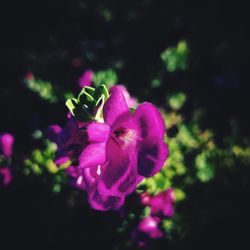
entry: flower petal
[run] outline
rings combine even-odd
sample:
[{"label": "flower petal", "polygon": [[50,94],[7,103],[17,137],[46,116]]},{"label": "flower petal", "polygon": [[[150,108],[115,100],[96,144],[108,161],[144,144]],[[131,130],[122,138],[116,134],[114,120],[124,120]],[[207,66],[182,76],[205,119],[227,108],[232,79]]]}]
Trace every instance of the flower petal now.
[{"label": "flower petal", "polygon": [[58,125],[56,124],[52,124],[54,125],[50,125],[47,130],[46,137],[47,135],[48,139],[56,143],[58,142],[58,137],[61,132],[62,132],[62,128]]},{"label": "flower petal", "polygon": [[172,217],[174,214],[174,209],[173,204],[165,204],[165,206],[163,208],[163,215],[168,217]]},{"label": "flower petal", "polygon": [[105,101],[103,112],[105,123],[111,126],[115,121],[118,117],[124,113],[128,112],[129,110],[128,106],[127,106],[125,98],[121,89],[115,89],[110,96],[106,102]]},{"label": "flower petal", "polygon": [[85,147],[81,153],[79,157],[79,167],[82,168],[86,168],[101,165],[105,163],[106,159],[106,143],[93,143],[95,144],[90,144]]},{"label": "flower petal", "polygon": [[64,154],[59,154],[62,152],[58,152],[56,155],[55,162],[57,166],[59,166],[65,163],[71,159],[66,155]]},{"label": "flower petal", "polygon": [[86,168],[82,169],[82,173],[84,180],[86,184],[86,187],[87,191],[92,192],[96,189],[97,183],[100,176],[106,167],[106,164],[101,165],[95,166],[88,168]]},{"label": "flower petal", "polygon": [[134,118],[137,123],[140,130],[141,137],[142,139],[146,139],[150,137],[156,137],[154,138],[164,139],[165,127],[164,121],[159,111],[155,106],[150,103],[146,102],[140,105],[139,105],[135,112],[134,117]]},{"label": "flower petal", "polygon": [[135,98],[131,97],[127,89],[124,85],[116,85],[112,86],[109,90],[109,91],[112,95],[113,91],[115,91],[117,89],[121,89],[125,98],[127,104],[129,108],[135,107],[137,102]]},{"label": "flower petal", "polygon": [[160,221],[160,219],[156,217],[149,216],[140,221],[140,222],[138,226],[138,230],[146,234],[151,238],[159,238],[163,236],[163,232],[158,228],[158,225]]},{"label": "flower petal", "polygon": [[138,158],[138,173],[143,176],[148,177],[153,175],[160,171],[168,155],[168,149],[165,143],[161,141],[160,142],[158,138],[148,138],[150,139],[144,141],[140,148]]},{"label": "flower petal", "polygon": [[103,123],[96,122],[92,122],[88,124],[86,130],[87,128],[87,137],[89,142],[94,143],[99,143],[107,141],[108,137],[109,137],[110,127],[107,125]]},{"label": "flower petal", "polygon": [[82,88],[86,86],[90,86],[92,85],[92,81],[94,76],[94,74],[92,70],[86,70],[78,80],[78,85]]},{"label": "flower petal", "polygon": [[97,192],[93,192],[95,193],[90,194],[88,199],[91,206],[94,209],[102,211],[106,211],[111,209],[113,210],[117,210],[121,208],[124,203],[125,199],[125,196],[119,196],[121,197],[113,196],[109,196],[101,195],[101,194]]},{"label": "flower petal", "polygon": [[72,118],[68,120],[67,123],[59,135],[58,142],[60,148],[66,148],[72,145],[83,145],[86,140],[87,142],[85,133],[79,127],[78,121],[73,118]]},{"label": "flower petal", "polygon": [[120,196],[127,195],[133,192],[138,182],[137,165],[137,157],[136,150],[131,151],[128,153],[127,151],[123,151],[114,144],[116,143],[111,140],[107,148],[108,152],[108,159],[109,161],[99,180],[98,187],[99,192],[104,195],[109,195]]},{"label": "flower petal", "polygon": [[66,169],[66,172],[70,178],[69,182],[72,187],[82,190],[85,190],[86,187],[84,177],[83,179],[82,169],[79,168],[74,166],[71,166]]}]

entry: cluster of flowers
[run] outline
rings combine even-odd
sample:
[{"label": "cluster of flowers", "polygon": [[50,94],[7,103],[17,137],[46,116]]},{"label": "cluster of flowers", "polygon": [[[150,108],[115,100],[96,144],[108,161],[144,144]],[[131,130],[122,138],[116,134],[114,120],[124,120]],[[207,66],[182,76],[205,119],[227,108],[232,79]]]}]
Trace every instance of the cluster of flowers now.
[{"label": "cluster of flowers", "polygon": [[79,85],[83,88],[77,99],[73,98],[68,100],[66,103],[70,111],[67,123],[63,129],[57,125],[50,126],[49,131],[49,138],[56,143],[58,147],[55,162],[58,166],[70,160],[72,164],[66,171],[72,178],[72,184],[79,188],[86,190],[91,207],[98,210],[119,210],[124,203],[126,197],[134,191],[136,187],[145,177],[149,177],[154,175],[160,171],[168,155],[168,149],[164,141],[165,125],[160,113],[152,104],[147,102],[140,104],[136,107],[136,100],[130,96],[128,92],[124,86],[118,85],[114,86],[108,90],[105,85],[101,85],[96,89],[90,86],[93,74],[88,70],[79,80]]},{"label": "cluster of flowers", "polygon": [[6,186],[11,182],[12,178],[11,169],[10,170],[11,163],[11,159],[13,151],[14,138],[11,134],[7,133],[2,133],[4,134],[0,134],[0,187],[2,186]]},{"label": "cluster of flowers", "polygon": [[174,191],[172,188],[168,188],[168,189],[157,194],[153,196],[145,192],[141,194],[141,201],[142,205],[149,207],[150,211],[149,215],[141,220],[134,231],[132,233],[132,237],[141,247],[145,246],[149,239],[161,238],[165,234],[160,230],[159,225],[161,223],[161,219],[167,217],[172,217],[174,213],[174,202],[175,200]]}]

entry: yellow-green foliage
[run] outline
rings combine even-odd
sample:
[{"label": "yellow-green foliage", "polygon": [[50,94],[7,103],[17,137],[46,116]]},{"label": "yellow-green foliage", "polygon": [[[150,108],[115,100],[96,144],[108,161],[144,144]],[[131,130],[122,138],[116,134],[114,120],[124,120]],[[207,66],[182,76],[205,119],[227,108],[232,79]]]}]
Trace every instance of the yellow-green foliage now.
[{"label": "yellow-green foliage", "polygon": [[106,70],[94,72],[94,77],[93,81],[95,86],[97,87],[102,84],[104,84],[109,88],[118,82],[118,77],[116,73],[113,69],[109,69],[107,70]]},{"label": "yellow-green foliage", "polygon": [[161,54],[161,58],[165,65],[168,72],[173,72],[178,70],[183,71],[187,69],[187,65],[188,65],[187,61],[188,61],[189,50],[187,42],[185,40],[181,40],[177,45],[176,47],[172,47],[168,48],[164,51]]},{"label": "yellow-green foliage", "polygon": [[31,79],[26,79],[24,82],[27,88],[31,90],[31,91],[35,93],[42,99],[51,103],[54,103],[58,101],[58,99],[55,93],[55,90],[52,84],[53,83],[51,83],[47,81],[43,81],[39,79],[35,79],[33,76]]},{"label": "yellow-green foliage", "polygon": [[51,185],[52,191],[56,193],[60,191],[62,186],[66,181],[67,177],[64,171],[64,170],[70,166],[71,162],[69,161],[66,162],[62,164],[58,167],[53,160],[55,157],[55,153],[57,149],[57,147],[55,143],[51,142],[48,140],[44,140],[44,148],[42,149],[35,149],[31,152],[31,156],[27,159],[24,162],[24,169],[23,171],[24,175],[29,176],[31,175],[40,176],[42,181],[49,182],[49,185]]}]

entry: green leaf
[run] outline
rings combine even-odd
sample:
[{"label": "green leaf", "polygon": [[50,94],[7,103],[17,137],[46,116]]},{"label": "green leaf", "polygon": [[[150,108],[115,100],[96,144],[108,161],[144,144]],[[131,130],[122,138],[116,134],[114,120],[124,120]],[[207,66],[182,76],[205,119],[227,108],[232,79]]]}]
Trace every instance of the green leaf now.
[{"label": "green leaf", "polygon": [[84,122],[90,121],[91,119],[90,114],[88,112],[87,108],[79,106],[74,110],[74,115],[77,120]]},{"label": "green leaf", "polygon": [[91,102],[92,103],[94,100],[94,99],[91,94],[89,94],[86,90],[86,88],[83,88],[83,89],[78,96],[78,100],[82,105],[86,104],[85,105],[89,106]]},{"label": "green leaf", "polygon": [[95,89],[95,88],[89,86],[85,86],[84,88],[85,92],[92,96],[93,96]]},{"label": "green leaf", "polygon": [[74,114],[74,110],[77,108],[78,104],[78,100],[74,98],[70,98],[72,99],[68,99],[65,104],[66,104],[66,105],[72,114],[73,116]]},{"label": "green leaf", "polygon": [[101,121],[102,117],[102,112],[105,101],[105,98],[103,94],[102,94],[98,101],[97,100],[96,106],[96,110],[97,108],[95,115],[95,120],[100,121]]},{"label": "green leaf", "polygon": [[170,107],[174,110],[179,110],[184,104],[186,100],[186,96],[185,93],[181,92],[179,92],[177,93],[172,95],[168,97],[167,96],[167,101]]},{"label": "green leaf", "polygon": [[189,50],[187,42],[184,40],[179,41],[179,42],[176,47],[172,47],[168,48],[164,51],[161,54],[161,58],[165,65],[168,72],[174,72],[179,70],[182,71],[186,70],[188,65],[188,60]]},{"label": "green leaf", "polygon": [[130,108],[130,112],[133,113],[134,113],[136,109],[134,108]]},{"label": "green leaf", "polygon": [[90,114],[88,112],[88,106],[80,105],[80,104],[77,99],[73,98],[66,101],[66,105],[70,111],[73,116],[80,121],[81,121],[85,122],[90,120]]},{"label": "green leaf", "polygon": [[115,71],[111,69],[109,69],[107,70],[95,72],[93,82],[96,87],[100,86],[101,84],[105,83],[105,85],[109,88],[114,85],[117,81],[118,79],[117,75]]},{"label": "green leaf", "polygon": [[94,91],[94,95],[93,95],[95,100],[97,100],[97,102],[96,102],[97,104],[103,94],[104,98],[104,102],[105,101],[108,99],[109,95],[109,93],[105,85],[103,84],[102,84]]}]

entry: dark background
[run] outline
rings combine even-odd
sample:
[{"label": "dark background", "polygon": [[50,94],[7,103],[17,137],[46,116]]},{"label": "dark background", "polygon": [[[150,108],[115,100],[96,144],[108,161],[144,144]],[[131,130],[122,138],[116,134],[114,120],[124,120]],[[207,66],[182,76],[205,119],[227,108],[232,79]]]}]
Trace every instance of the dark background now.
[{"label": "dark background", "polygon": [[[234,129],[239,139],[249,137],[249,73],[249,30],[248,23],[249,9],[244,1],[190,1],[180,0],[172,1],[156,0],[98,1],[94,0],[82,1],[11,1],[0,3],[0,29],[0,110],[1,114],[0,131],[8,131],[15,135],[19,151],[26,152],[31,145],[28,139],[30,131],[36,127],[44,129],[48,124],[62,122],[66,110],[63,103],[49,105],[29,92],[22,83],[25,73],[30,70],[41,79],[48,80],[63,88],[77,91],[76,81],[82,71],[89,68],[96,70],[115,68],[119,76],[119,82],[127,85],[132,94],[142,100],[149,100],[159,105],[164,105],[166,94],[176,90],[183,90],[188,94],[189,102],[185,111],[187,116],[194,108],[201,107],[207,111],[203,126],[213,129],[216,133],[218,143]],[[73,248],[90,249],[100,248],[111,249],[123,238],[114,234],[114,229],[120,224],[122,219],[112,213],[94,213],[78,203],[77,209],[71,210],[65,204],[65,198],[70,190],[55,197],[47,190],[35,183],[25,183],[19,178],[8,190],[0,190],[0,228],[0,249],[6,249],[17,244],[21,247],[31,247],[35,249],[69,249]],[[154,249],[211,249],[234,247],[242,250],[244,243],[248,243],[249,231],[249,181],[243,182],[250,170],[245,170],[225,177],[229,184],[220,187],[220,178],[215,179],[209,188],[211,192],[207,194],[202,185],[191,190],[192,200],[181,208],[191,224],[191,229],[187,236],[173,243],[162,241],[155,243]],[[180,39],[186,39],[190,47],[189,70],[165,75],[164,83],[160,88],[152,89],[150,85],[151,80],[164,69],[159,54],[169,46],[175,46]],[[85,216],[93,218],[88,221]],[[78,60],[78,66],[73,63]]]}]

